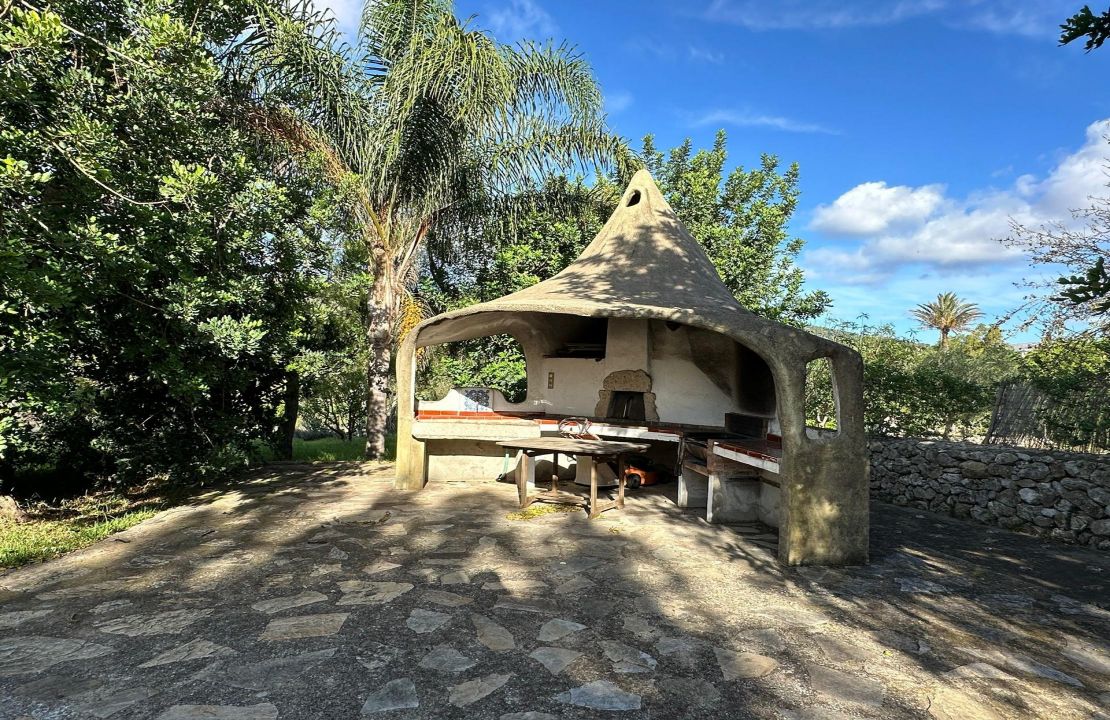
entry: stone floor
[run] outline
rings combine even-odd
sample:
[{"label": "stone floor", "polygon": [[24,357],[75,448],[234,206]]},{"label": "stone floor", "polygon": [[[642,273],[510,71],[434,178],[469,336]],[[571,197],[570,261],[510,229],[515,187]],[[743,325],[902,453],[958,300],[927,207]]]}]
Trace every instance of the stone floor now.
[{"label": "stone floor", "polygon": [[873,508],[872,565],[851,569],[783,568],[774,559],[775,536],[758,527],[721,528],[678,510],[665,492],[638,492],[625,510],[588,523],[580,512],[512,521],[515,488],[495,483],[444,484],[411,494],[391,490],[390,466],[287,466],[188,507],[176,508],[80,553],[0,576],[0,717],[216,719],[331,718],[787,718],[811,720],[837,718],[1107,718],[1110,714],[1110,557],[884,505]]}]

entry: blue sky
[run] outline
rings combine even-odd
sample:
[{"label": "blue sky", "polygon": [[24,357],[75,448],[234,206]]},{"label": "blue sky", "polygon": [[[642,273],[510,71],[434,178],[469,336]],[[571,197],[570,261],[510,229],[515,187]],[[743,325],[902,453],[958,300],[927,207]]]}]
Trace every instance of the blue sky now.
[{"label": "blue sky", "polygon": [[[670,148],[690,136],[697,147],[709,146],[718,127],[729,132],[730,163],[753,166],[763,151],[800,164],[802,200],[790,229],[808,242],[801,260],[810,286],[828,291],[835,301],[830,316],[848,320],[866,312],[873,322],[892,322],[903,332],[915,328],[908,309],[949,289],[980,305],[990,319],[1015,309],[1025,292],[1014,284],[1035,275],[1022,256],[998,243],[1014,221],[1035,225],[1065,219],[1092,194],[1106,194],[1110,94],[1104,92],[1110,48],[1086,55],[1080,46],[1057,47],[1058,26],[1082,1],[906,0],[837,2],[826,0],[642,0],[636,3],[565,0],[459,0],[456,12],[508,43],[523,37],[565,39],[579,47],[593,66],[605,94],[612,128],[636,142],[646,133],[655,133],[659,147]],[[354,17],[355,0],[329,2],[344,23]]]}]

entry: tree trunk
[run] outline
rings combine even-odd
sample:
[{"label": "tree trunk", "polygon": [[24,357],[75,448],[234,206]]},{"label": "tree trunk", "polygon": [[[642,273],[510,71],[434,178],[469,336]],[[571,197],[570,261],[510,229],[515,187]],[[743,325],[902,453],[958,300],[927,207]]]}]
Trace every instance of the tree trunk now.
[{"label": "tree trunk", "polygon": [[293,371],[287,374],[284,399],[284,412],[280,427],[279,445],[277,449],[277,454],[280,459],[291,460],[293,456],[293,444],[299,412],[300,384],[299,373]]},{"label": "tree trunk", "polygon": [[367,459],[382,459],[385,454],[385,438],[388,415],[388,376],[393,340],[392,314],[393,298],[391,273],[384,249],[374,248],[372,259],[374,280],[367,299],[368,320],[367,333],[369,351],[366,378],[366,404],[367,410],[365,455]]},{"label": "tree trunk", "polygon": [[360,402],[348,400],[346,407],[346,415],[347,441],[353,440],[357,431],[359,410],[362,403]]},{"label": "tree trunk", "polygon": [[940,340],[939,345],[941,349],[947,348],[948,342],[949,329],[944,327],[939,328],[940,334]]}]

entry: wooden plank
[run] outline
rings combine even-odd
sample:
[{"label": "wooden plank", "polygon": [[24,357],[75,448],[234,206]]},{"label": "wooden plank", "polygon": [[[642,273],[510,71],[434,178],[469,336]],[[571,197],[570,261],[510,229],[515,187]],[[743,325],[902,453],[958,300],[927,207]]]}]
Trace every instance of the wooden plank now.
[{"label": "wooden plank", "polygon": [[595,519],[600,513],[598,506],[598,479],[597,464],[594,460],[594,458],[590,458],[590,492],[589,515],[589,519]]},{"label": "wooden plank", "polygon": [[532,497],[529,496],[528,489],[534,468],[534,462],[532,457],[527,453],[521,452],[519,458],[517,470],[517,479],[519,502],[521,509],[527,508],[532,502]]},{"label": "wooden plank", "polygon": [[684,461],[683,467],[701,475],[708,477],[710,472],[707,466],[691,460]]},{"label": "wooden plank", "polygon": [[615,456],[622,453],[639,452],[646,452],[650,446],[645,443],[637,443],[557,437],[547,438],[527,438],[503,441],[496,443],[503,447],[532,451],[555,452],[578,455],[600,455]]},{"label": "wooden plank", "polygon": [[587,499],[576,494],[564,491],[541,491],[530,497],[535,501],[548,502],[561,504],[588,505]]}]

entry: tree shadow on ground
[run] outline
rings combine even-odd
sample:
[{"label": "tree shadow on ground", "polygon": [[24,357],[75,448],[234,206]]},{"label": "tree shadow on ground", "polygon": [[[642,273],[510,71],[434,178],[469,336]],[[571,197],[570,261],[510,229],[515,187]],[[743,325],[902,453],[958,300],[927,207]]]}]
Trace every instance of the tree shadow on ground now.
[{"label": "tree shadow on ground", "polygon": [[[435,484],[419,492],[393,491],[391,465],[337,464],[263,470],[218,497],[173,510],[84,552],[0,577],[0,599],[6,611],[50,610],[5,632],[88,641],[114,651],[93,662],[56,664],[33,673],[5,674],[0,651],[0,692],[24,711],[80,705],[83,692],[150,691],[115,717],[153,717],[172,704],[274,704],[283,718],[356,716],[365,700],[391,680],[411,678],[421,706],[392,716],[462,718],[535,710],[561,717],[595,717],[597,712],[563,703],[555,696],[601,678],[642,701],[627,717],[817,718],[823,711],[882,718],[923,718],[936,697],[958,718],[959,698],[1004,717],[1088,717],[1098,711],[1095,694],[1108,680],[1063,655],[1068,638],[1106,645],[1106,557],[879,504],[873,511],[872,565],[856,568],[786,568],[777,563],[773,538],[757,526],[724,529],[674,505],[666,490],[632,494],[626,509],[589,522],[580,514],[550,514],[522,522],[505,519],[515,508],[515,487],[489,482]],[[337,634],[276,641],[260,639],[275,618],[346,614]],[[207,611],[181,631],[134,635],[102,632],[100,626],[131,617],[159,619],[180,610]],[[232,649],[238,655],[139,667],[190,639],[204,639]],[[466,708],[449,704],[452,688],[470,679],[510,675],[500,689]],[[478,641],[472,614],[491,619],[513,635],[515,648],[497,653]],[[421,666],[431,651],[446,644],[476,664],[450,674]],[[581,653],[556,677],[530,655],[544,645]],[[319,592],[323,599],[271,615],[251,608],[257,601]],[[539,641],[540,628],[557,617],[586,627],[559,640]],[[387,603],[361,604],[376,582],[413,586]],[[423,634],[410,630],[414,609],[447,615],[442,627]],[[986,662],[1013,678],[1000,680],[949,674],[977,662]],[[1084,684],[1081,688],[1042,674],[1053,668]],[[741,675],[765,675],[726,680],[720,659]]]}]

